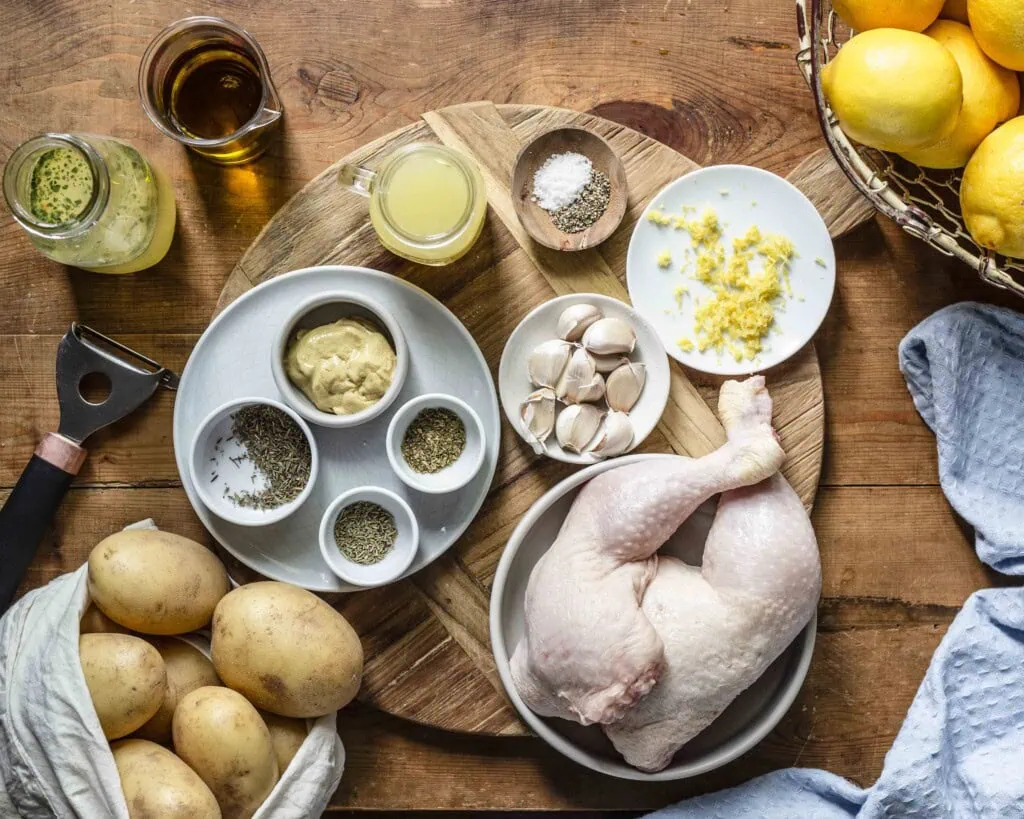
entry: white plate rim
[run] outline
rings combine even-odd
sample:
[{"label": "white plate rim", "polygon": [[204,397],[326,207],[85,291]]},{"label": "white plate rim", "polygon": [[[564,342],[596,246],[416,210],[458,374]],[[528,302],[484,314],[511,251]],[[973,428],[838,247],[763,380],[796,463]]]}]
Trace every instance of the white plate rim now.
[{"label": "white plate rim", "polygon": [[[661,188],[650,200],[638,218],[631,233],[626,256],[626,287],[630,294],[630,302],[634,301],[632,283],[640,273],[631,273],[635,266],[630,263],[635,257],[635,246],[638,232],[647,220],[648,214],[655,209],[659,197],[665,196],[672,188],[698,176],[712,175],[716,172],[737,171],[757,177],[770,177],[780,182],[808,204],[816,216],[828,241],[828,254],[825,258],[828,277],[828,296],[824,311],[814,328],[808,332],[800,334],[801,342],[795,349],[780,359],[760,367],[752,362],[732,362],[732,366],[710,367],[703,357],[688,356],[674,344],[664,343],[666,353],[681,364],[696,371],[717,376],[744,376],[766,371],[779,366],[798,354],[811,342],[825,320],[835,296],[836,276],[836,265],[834,243],[823,218],[809,198],[786,178],[765,169],[754,166],[732,163],[706,166],[685,173]],[[634,309],[646,318],[645,314],[634,304]]]},{"label": "white plate rim", "polygon": [[[195,354],[207,337],[231,311],[262,289],[271,287],[284,280],[315,274],[338,272],[364,275],[416,291],[431,302],[451,323],[467,342],[483,373],[488,388],[489,418],[481,419],[487,434],[485,445],[485,460],[481,470],[488,470],[487,481],[472,507],[472,513],[457,525],[449,526],[446,533],[449,543],[436,555],[420,563],[415,558],[410,568],[392,582],[398,582],[431,564],[449,551],[475,519],[491,491],[500,453],[501,423],[501,410],[491,370],[477,343],[460,319],[439,300],[421,287],[392,274],[356,265],[333,264],[308,266],[284,273],[262,282],[243,293],[215,316],[196,342],[182,371],[176,393],[172,423],[172,438],[179,477],[192,509],[210,535],[229,553],[250,569],[272,580],[277,578],[267,572],[267,567],[258,565],[216,534],[207,523],[207,516],[217,517],[201,501],[188,477],[188,465],[181,460],[188,457],[189,444],[179,432],[181,397],[190,382],[189,377]],[[333,585],[303,586],[311,591],[325,593],[366,591],[364,587],[353,586],[342,581],[325,563],[325,574],[337,582]],[[321,557],[318,542],[315,551]]]},{"label": "white plate rim", "polygon": [[631,767],[624,761],[610,762],[579,748],[548,726],[547,721],[528,708],[519,695],[511,678],[510,657],[502,632],[501,608],[509,572],[526,534],[549,508],[565,494],[599,474],[610,469],[646,460],[679,457],[671,454],[635,454],[595,464],[572,474],[557,484],[531,505],[514,529],[505,546],[492,582],[489,611],[489,628],[493,656],[505,692],[520,716],[533,732],[566,757],[583,766],[613,777],[638,781],[672,781],[693,777],[721,767],[737,758],[757,745],[775,728],[795,701],[804,683],[812,660],[817,630],[817,611],[786,650],[796,646],[799,654],[796,664],[769,709],[763,712],[755,722],[729,742],[702,759],[678,765],[671,764],[662,771],[647,773]]}]

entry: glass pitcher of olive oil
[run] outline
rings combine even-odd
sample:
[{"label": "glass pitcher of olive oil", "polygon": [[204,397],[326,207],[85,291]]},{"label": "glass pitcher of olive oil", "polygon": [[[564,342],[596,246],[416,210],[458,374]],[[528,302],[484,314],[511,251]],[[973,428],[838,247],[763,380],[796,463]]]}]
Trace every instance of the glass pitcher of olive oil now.
[{"label": "glass pitcher of olive oil", "polygon": [[412,261],[427,265],[440,266],[454,262],[468,251],[480,235],[485,219],[487,203],[482,175],[476,165],[461,154],[444,146],[425,143],[414,143],[397,150],[386,158],[378,170],[374,171],[359,166],[346,164],[339,170],[339,182],[348,189],[370,198],[370,220],[382,244],[390,251]]},{"label": "glass pitcher of olive oil", "polygon": [[167,27],[151,42],[143,56],[139,73],[139,93],[145,112],[158,129],[210,161],[227,165],[239,164],[256,159],[266,150],[283,115],[282,105],[272,82],[269,65],[263,52],[253,37],[238,26],[217,17],[197,16],[181,20]]},{"label": "glass pitcher of olive oil", "polygon": [[135,272],[158,263],[167,252],[173,236],[176,218],[173,188],[166,176],[126,141],[85,134],[47,133],[25,142],[15,150],[5,166],[3,181],[4,196],[16,219],[38,250],[55,261],[97,272],[117,274]]}]

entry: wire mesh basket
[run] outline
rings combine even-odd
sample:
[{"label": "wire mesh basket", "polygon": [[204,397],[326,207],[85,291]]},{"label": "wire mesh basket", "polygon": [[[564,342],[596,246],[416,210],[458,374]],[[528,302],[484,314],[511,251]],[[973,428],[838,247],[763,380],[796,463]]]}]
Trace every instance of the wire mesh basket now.
[{"label": "wire mesh basket", "polygon": [[962,171],[935,170],[922,168],[895,155],[856,144],[846,136],[825,99],[821,83],[821,70],[853,34],[836,15],[829,0],[796,0],[800,46],[796,59],[813,94],[824,137],[836,160],[854,184],[875,206],[909,233],[947,256],[958,258],[975,269],[986,282],[1024,297],[1024,261],[1001,257],[977,245],[966,230],[959,205],[959,191]]}]

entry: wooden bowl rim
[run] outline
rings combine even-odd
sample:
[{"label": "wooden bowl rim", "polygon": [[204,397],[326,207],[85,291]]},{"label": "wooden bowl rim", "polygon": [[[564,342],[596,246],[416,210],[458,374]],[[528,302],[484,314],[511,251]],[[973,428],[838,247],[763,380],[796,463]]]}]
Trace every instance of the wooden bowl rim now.
[{"label": "wooden bowl rim", "polygon": [[[520,148],[513,163],[510,188],[513,194],[513,205],[517,218],[532,239],[547,248],[564,252],[574,252],[593,248],[608,239],[621,224],[628,208],[628,186],[624,163],[606,139],[593,131],[579,126],[557,126],[544,131],[534,137]],[[526,154],[540,142],[555,134],[564,132],[577,132],[603,146],[611,160],[608,177],[613,190],[608,207],[594,225],[579,234],[566,234],[556,229],[552,222],[550,234],[535,231],[532,220],[523,218],[530,204],[529,195],[524,196],[522,186],[517,187],[515,181]],[[609,214],[612,218],[597,232],[593,232],[593,227],[605,221]],[[577,245],[572,241],[572,237],[586,234],[586,239]],[[569,237],[569,241],[553,241],[550,236]],[[616,186],[621,187],[621,196],[616,200]],[[593,163],[594,158],[587,154]]]}]

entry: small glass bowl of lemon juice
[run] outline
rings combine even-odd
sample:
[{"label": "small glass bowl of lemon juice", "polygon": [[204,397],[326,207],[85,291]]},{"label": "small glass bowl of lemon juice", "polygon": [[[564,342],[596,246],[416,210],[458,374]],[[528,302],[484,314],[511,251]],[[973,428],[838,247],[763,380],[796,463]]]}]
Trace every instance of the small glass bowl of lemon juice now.
[{"label": "small glass bowl of lemon juice", "polygon": [[3,183],[4,195],[16,219],[39,251],[53,260],[99,273],[130,273],[150,267],[161,260],[170,246],[176,222],[174,192],[169,180],[131,145],[118,139],[85,134],[48,134],[31,139],[16,149],[5,166]]},{"label": "small glass bowl of lemon juice", "polygon": [[390,154],[377,171],[354,165],[344,165],[339,172],[339,182],[350,190],[370,198],[370,220],[382,244],[396,255],[424,265],[441,266],[454,262],[468,251],[479,237],[485,218],[487,205],[482,176],[475,164],[461,154],[444,146],[414,142]]}]

